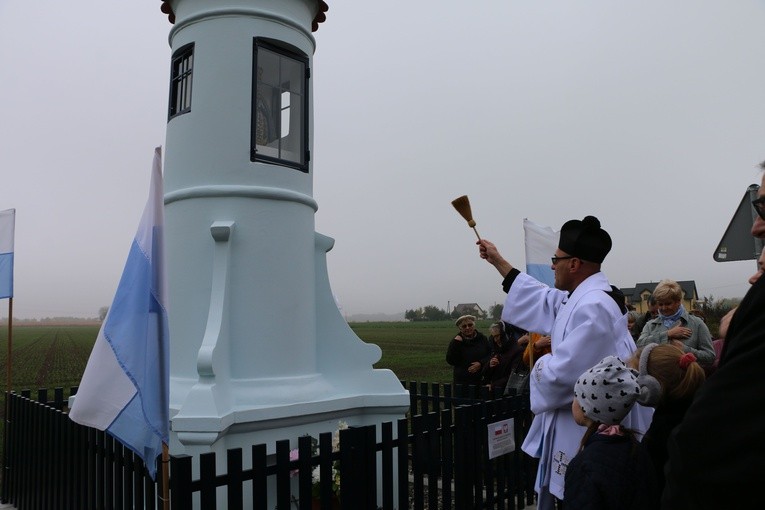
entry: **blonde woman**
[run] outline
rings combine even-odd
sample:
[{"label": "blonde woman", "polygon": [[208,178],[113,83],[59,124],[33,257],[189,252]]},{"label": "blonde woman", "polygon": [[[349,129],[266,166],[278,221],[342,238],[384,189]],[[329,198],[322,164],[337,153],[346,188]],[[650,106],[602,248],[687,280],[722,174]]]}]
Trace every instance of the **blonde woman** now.
[{"label": "blonde woman", "polygon": [[715,357],[715,353],[712,343],[711,335],[705,323],[700,318],[688,313],[682,304],[682,289],[676,281],[666,279],[660,281],[653,293],[658,307],[659,316],[647,322],[640,335],[637,342],[637,347],[644,347],[650,344],[669,344],[674,345],[683,351],[693,353],[699,364],[703,366],[713,364]]}]

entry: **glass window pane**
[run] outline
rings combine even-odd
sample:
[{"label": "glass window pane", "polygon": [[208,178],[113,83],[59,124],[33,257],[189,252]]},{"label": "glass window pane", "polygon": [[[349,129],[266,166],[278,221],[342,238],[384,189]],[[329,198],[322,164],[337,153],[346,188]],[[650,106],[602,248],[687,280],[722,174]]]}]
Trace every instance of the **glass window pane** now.
[{"label": "glass window pane", "polygon": [[183,110],[190,108],[191,94],[191,81],[188,79],[190,75],[187,75],[183,80],[181,85],[182,107]]},{"label": "glass window pane", "polygon": [[283,138],[289,135],[290,129],[290,92],[282,92],[281,97],[281,124],[280,137]]},{"label": "glass window pane", "polygon": [[258,72],[257,77],[258,81],[267,84],[274,86],[278,85],[279,81],[279,64],[280,56],[277,54],[267,49],[260,47],[258,50],[257,58]]},{"label": "glass window pane", "polygon": [[289,131],[289,135],[282,139],[282,145],[281,158],[297,163],[303,163],[303,157],[304,155],[302,129],[297,129],[302,115],[302,104],[299,102],[293,102],[289,110],[290,125],[295,127]]},{"label": "glass window pane", "polygon": [[274,110],[273,98],[275,92],[274,88],[259,81],[257,86],[256,109],[256,142],[259,151],[261,146],[265,146],[278,139],[277,132],[277,119],[278,107]]},{"label": "glass window pane", "polygon": [[288,90],[294,93],[302,95],[303,93],[303,89],[305,70],[305,64],[296,60],[286,58],[282,58],[281,63],[281,71],[280,84],[283,89]]}]

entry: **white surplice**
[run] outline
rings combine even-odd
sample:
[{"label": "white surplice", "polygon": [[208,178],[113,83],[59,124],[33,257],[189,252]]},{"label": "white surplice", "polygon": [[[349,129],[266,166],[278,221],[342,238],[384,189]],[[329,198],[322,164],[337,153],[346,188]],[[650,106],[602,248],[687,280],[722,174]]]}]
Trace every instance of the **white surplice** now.
[{"label": "white surplice", "polygon": [[[574,422],[571,410],[576,379],[585,371],[607,356],[615,355],[626,362],[635,350],[635,344],[627,328],[626,316],[608,294],[612,289],[604,274],[599,272],[585,279],[570,295],[566,292],[550,288],[524,273],[517,275],[509,290],[501,319],[527,330],[551,335],[552,353],[537,359],[530,378],[531,409],[535,416],[522,448],[527,454],[540,458],[535,490],[540,494],[540,510],[547,506],[551,498],[541,497],[547,491],[560,499],[564,499],[564,481],[566,467],[578,450],[585,429]],[[650,424],[653,410],[636,405],[622,423],[642,436]]]}]

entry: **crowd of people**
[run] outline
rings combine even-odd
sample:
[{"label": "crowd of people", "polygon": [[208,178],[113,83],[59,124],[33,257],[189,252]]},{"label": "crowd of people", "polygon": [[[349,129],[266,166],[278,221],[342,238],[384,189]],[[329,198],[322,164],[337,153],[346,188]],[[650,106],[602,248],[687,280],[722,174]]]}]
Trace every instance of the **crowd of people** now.
[{"label": "crowd of people", "polygon": [[[740,304],[720,321],[720,338],[714,341],[702,317],[684,307],[681,287],[673,280],[661,280],[654,290],[645,313],[630,312],[620,291],[609,283],[600,267],[611,248],[611,239],[595,216],[565,222],[551,264],[556,280],[552,289],[506,262],[492,241],[478,240],[479,256],[494,266],[503,278],[502,286],[507,295],[500,320],[491,326],[489,339],[475,330],[475,316],[462,316],[456,321],[460,331],[450,342],[446,361],[454,367],[454,384],[486,385],[495,390],[516,385],[516,373],[525,371],[533,421],[521,449],[539,461],[535,486],[538,509],[637,509],[746,508],[760,474],[759,461],[765,451],[765,410],[759,372],[765,351],[765,278],[765,253],[759,258],[759,271],[748,280],[753,285]],[[765,239],[765,175],[754,207],[757,213],[751,234]]]}]

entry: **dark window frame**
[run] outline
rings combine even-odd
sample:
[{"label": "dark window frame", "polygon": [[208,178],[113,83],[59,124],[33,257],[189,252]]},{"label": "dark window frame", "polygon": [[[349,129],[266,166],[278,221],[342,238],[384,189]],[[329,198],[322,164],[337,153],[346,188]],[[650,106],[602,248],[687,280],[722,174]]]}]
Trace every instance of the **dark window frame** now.
[{"label": "dark window frame", "polygon": [[[303,55],[268,42],[261,38],[255,37],[253,42],[252,87],[251,110],[251,134],[250,157],[251,162],[260,162],[269,163],[296,169],[306,173],[309,171],[310,154],[309,135],[309,84],[310,74],[309,59]],[[302,112],[301,126],[302,132],[302,147],[298,150],[302,151],[302,162],[259,154],[257,150],[257,100],[258,78],[258,48],[263,48],[280,56],[280,58],[285,58],[302,63],[304,67],[303,79]],[[277,125],[277,131],[280,132],[281,127]]]},{"label": "dark window frame", "polygon": [[190,112],[192,98],[194,42],[185,45],[174,52],[171,61],[171,71],[168,114],[168,121],[180,115]]}]

